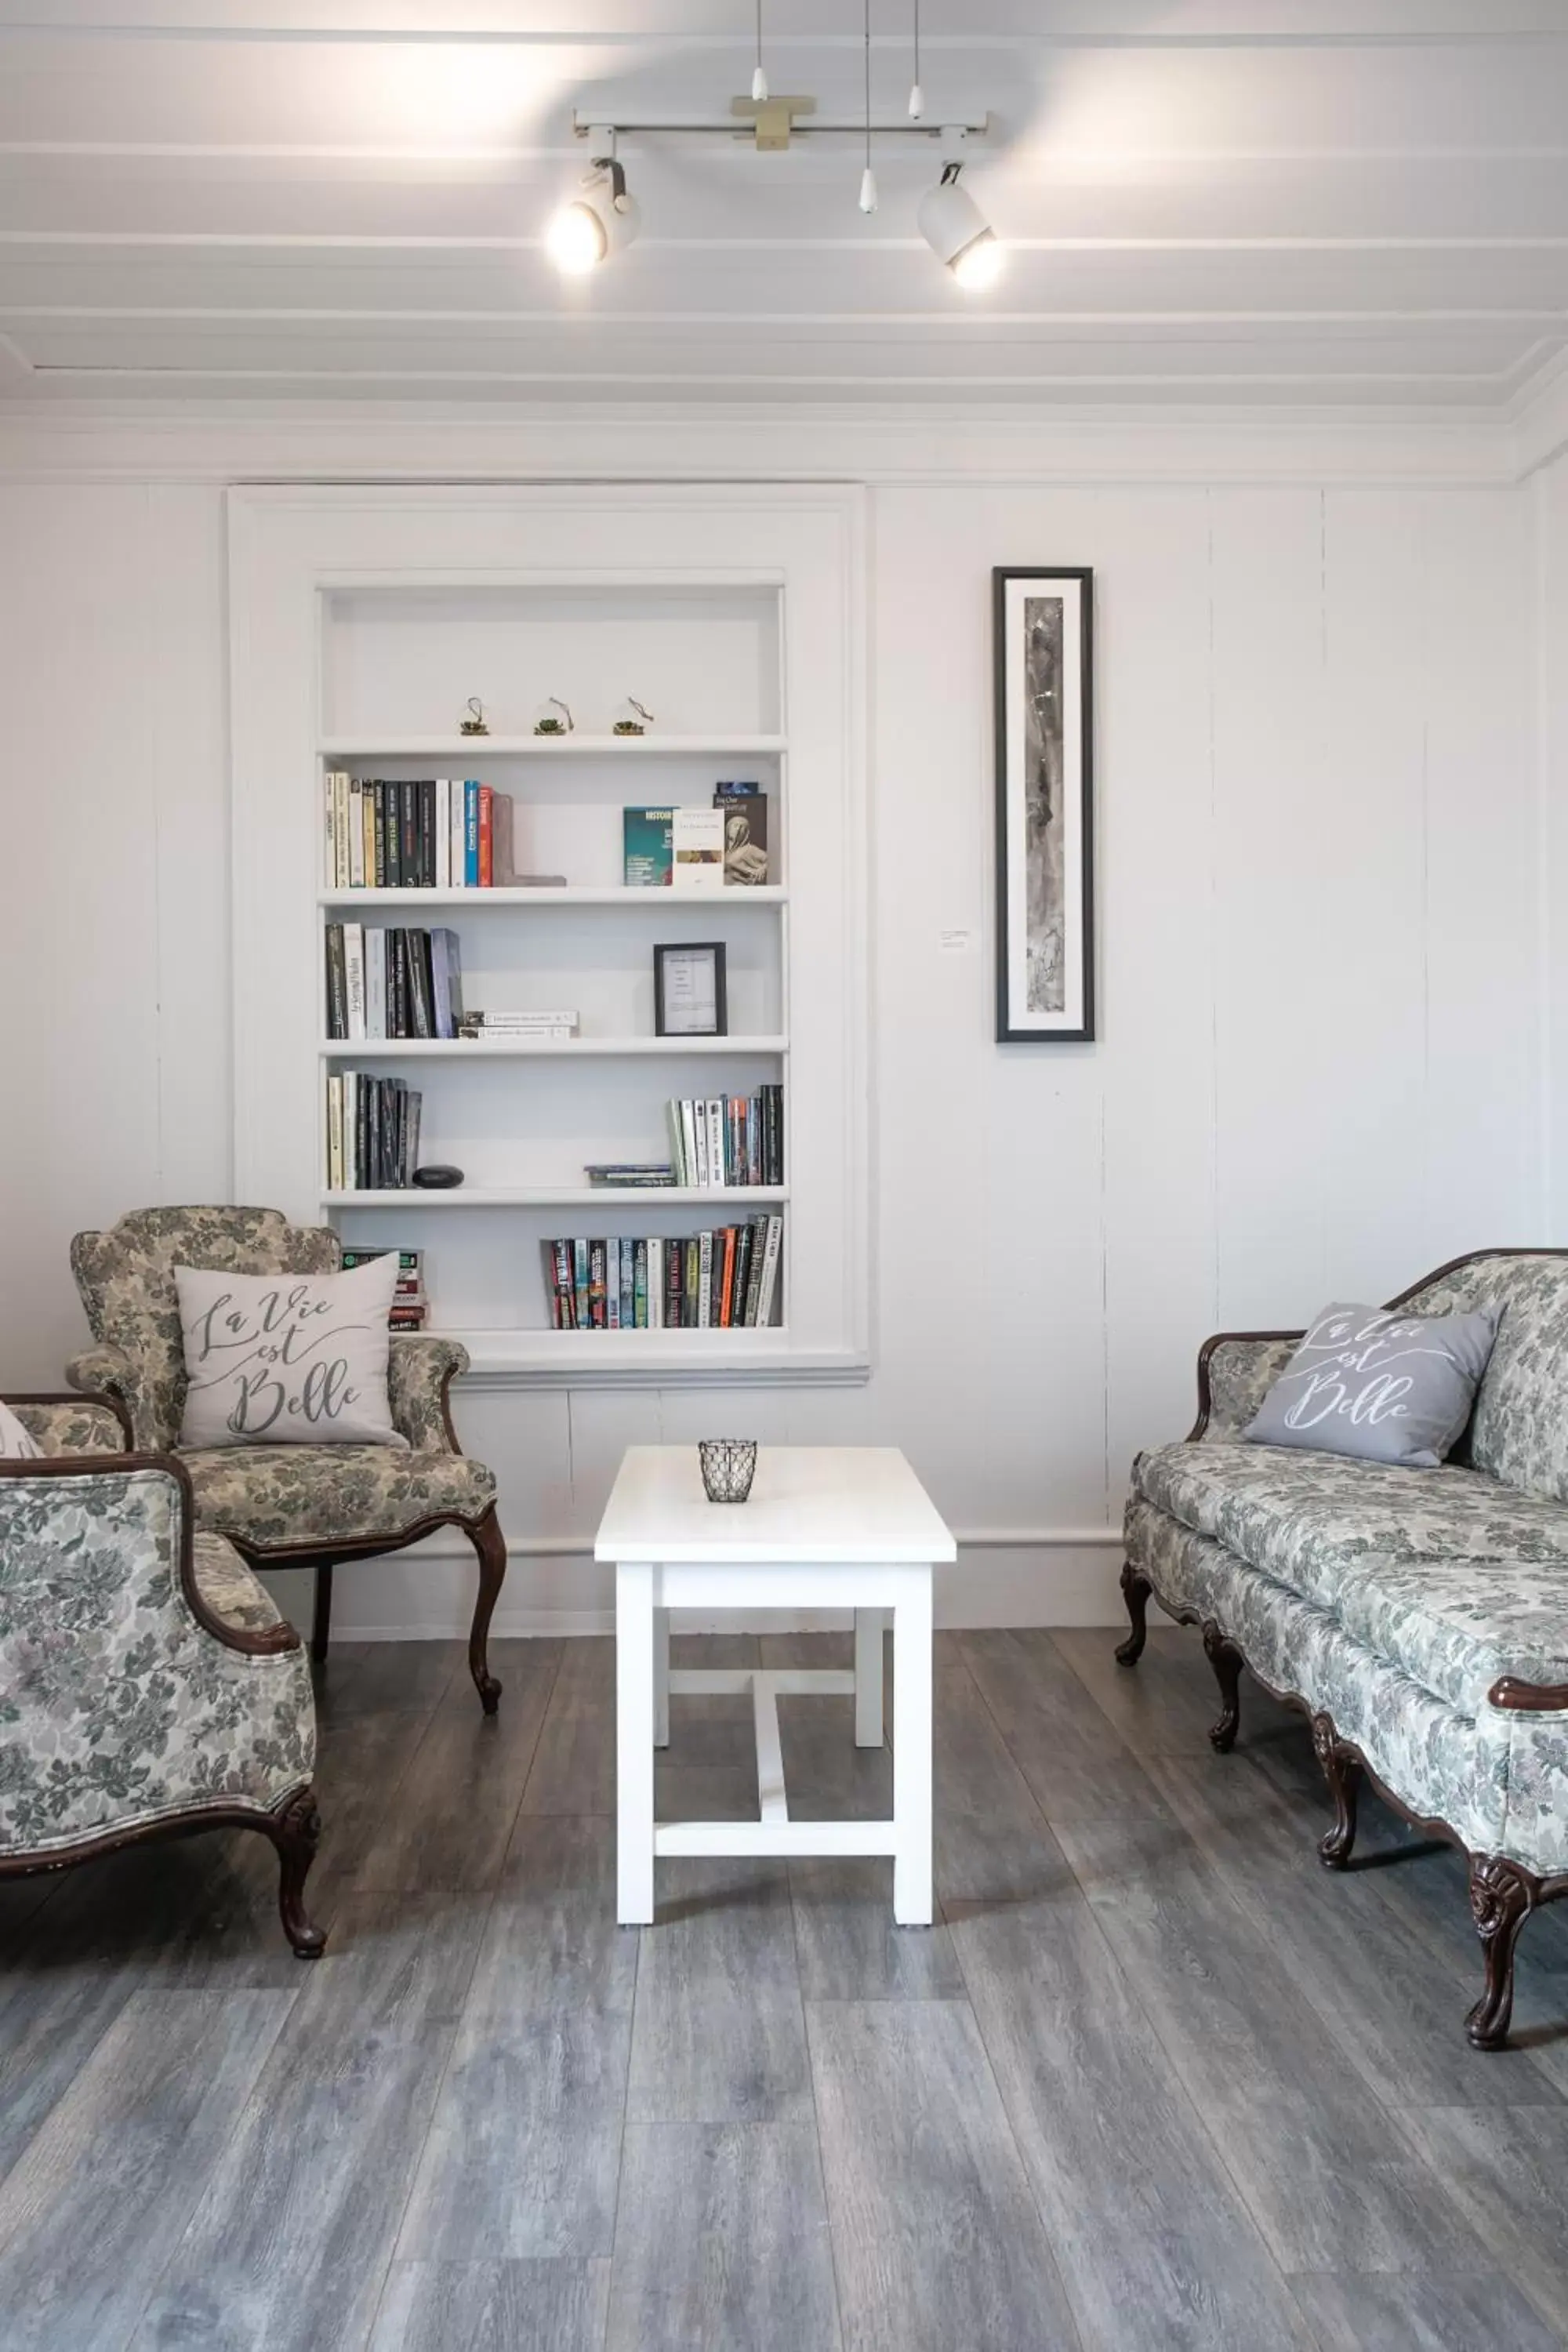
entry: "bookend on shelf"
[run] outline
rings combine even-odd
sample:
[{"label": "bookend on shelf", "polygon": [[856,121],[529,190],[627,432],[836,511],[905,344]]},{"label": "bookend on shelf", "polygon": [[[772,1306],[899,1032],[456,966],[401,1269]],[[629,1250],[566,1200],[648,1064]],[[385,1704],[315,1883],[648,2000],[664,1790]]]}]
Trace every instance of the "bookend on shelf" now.
[{"label": "bookend on shelf", "polygon": [[104,1233],[79,1233],[71,1244],[72,1268],[95,1343],[66,1368],[74,1390],[113,1400],[129,1417],[132,1442],[141,1452],[174,1454],[191,1483],[198,1530],[222,1534],[253,1568],[311,1568],[316,1579],[311,1656],[324,1661],[329,1643],[333,1569],[338,1563],[400,1551],[446,1526],[460,1528],[478,1555],[479,1587],[468,1648],[470,1671],[486,1714],[495,1714],[501,1686],[488,1668],[488,1630],[506,1571],[506,1543],[497,1517],[495,1475],[460,1452],[449,1409],[450,1381],[468,1367],[467,1350],[452,1339],[393,1334],[387,1376],[393,1421],[409,1450],[373,1446],[242,1446],[206,1450],[177,1448],[184,1385],[183,1347],[174,1275],[176,1264],[251,1274],[331,1272],[342,1263],[340,1237],[329,1228],[294,1226],[276,1209],[216,1206],[159,1208],[131,1213]]}]

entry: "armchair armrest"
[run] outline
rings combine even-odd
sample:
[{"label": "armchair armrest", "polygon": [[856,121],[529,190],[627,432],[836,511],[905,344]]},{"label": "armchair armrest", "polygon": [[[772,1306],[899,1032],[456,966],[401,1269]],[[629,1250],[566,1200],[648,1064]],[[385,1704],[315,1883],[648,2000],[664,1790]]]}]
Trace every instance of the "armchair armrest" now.
[{"label": "armchair armrest", "polygon": [[1489,1705],[1509,1712],[1568,1712],[1568,1685],[1543,1685],[1529,1684],[1510,1676],[1503,1676],[1492,1685],[1487,1694]]},{"label": "armchair armrest", "polygon": [[130,1415],[117,1398],[98,1401],[73,1394],[47,1394],[10,1395],[5,1400],[46,1456],[124,1453],[131,1444]]},{"label": "armchair armrest", "polygon": [[388,1387],[393,1424],[416,1451],[461,1454],[448,1406],[451,1380],[468,1370],[469,1355],[458,1341],[436,1337],[394,1335],[389,1349]]},{"label": "armchair armrest", "polygon": [[142,1587],[143,1606],[157,1609],[152,1588],[165,1573],[161,1544],[140,1488],[155,1482],[170,1486],[174,1582],[185,1608],[205,1633],[226,1648],[256,1659],[300,1649],[301,1637],[288,1622],[247,1630],[227,1622],[214,1612],[200,1591],[194,1566],[195,1502],[188,1472],[170,1455],[121,1453],[110,1455],[0,1460],[0,1551],[11,1537],[47,1549],[58,1526],[60,1543],[89,1550],[98,1537],[109,1538],[99,1549],[110,1548],[117,1518],[123,1525],[123,1567],[118,1584],[95,1580],[89,1591],[92,1604]]},{"label": "armchair armrest", "polygon": [[1269,1387],[1283,1370],[1305,1333],[1300,1329],[1289,1331],[1225,1332],[1211,1336],[1202,1346],[1197,1361],[1198,1413],[1187,1442],[1197,1442],[1211,1430],[1215,1435],[1231,1435],[1245,1428],[1257,1412]]},{"label": "armchair armrest", "polygon": [[84,1395],[110,1399],[125,1419],[128,1443],[132,1441],[131,1419],[136,1384],[133,1365],[121,1349],[107,1343],[97,1343],[68,1360],[64,1373],[71,1389]]}]

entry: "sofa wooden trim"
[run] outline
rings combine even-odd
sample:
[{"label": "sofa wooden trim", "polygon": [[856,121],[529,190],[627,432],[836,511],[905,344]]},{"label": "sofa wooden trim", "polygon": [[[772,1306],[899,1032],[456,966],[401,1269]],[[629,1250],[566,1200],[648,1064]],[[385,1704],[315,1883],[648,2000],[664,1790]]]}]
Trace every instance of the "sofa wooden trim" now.
[{"label": "sofa wooden trim", "polygon": [[[1152,1597],[1174,1622],[1200,1624],[1205,1651],[1220,1685],[1221,1711],[1208,1736],[1217,1752],[1228,1753],[1239,1729],[1239,1679],[1244,1665],[1274,1698],[1307,1716],[1335,1811],[1335,1821],[1318,1845],[1324,1867],[1342,1869],[1349,1865],[1356,1832],[1356,1801],[1360,1780],[1366,1780],[1394,1812],[1418,1831],[1454,1845],[1468,1860],[1471,1909],[1484,1957],[1485,1988],[1465,2021],[1468,2038],[1477,2049],[1491,2051],[1506,2046],[1511,2017],[1518,1936],[1533,1910],[1568,1896],[1568,1874],[1542,1876],[1507,1856],[1475,1852],[1447,1821],[1417,1813],[1373,1770],[1358,1747],[1342,1737],[1331,1717],[1299,1692],[1279,1689],[1256,1671],[1235,1639],[1215,1620],[1170,1602],[1130,1557],[1121,1567],[1121,1584],[1131,1630],[1114,1652],[1120,1664],[1135,1666],[1147,1643],[1147,1603]],[[1207,1431],[1212,1409],[1211,1360],[1226,1344],[1263,1344],[1300,1340],[1302,1328],[1215,1332],[1202,1344],[1197,1360],[1197,1416],[1185,1442],[1197,1443]],[[1513,1713],[1568,1712],[1568,1685],[1541,1685],[1503,1675],[1488,1691],[1488,1704]],[[1385,1311],[1395,1311],[1438,1282],[1474,1264],[1510,1257],[1568,1257],[1568,1248],[1511,1246],[1472,1251],[1445,1263],[1387,1302]]]}]

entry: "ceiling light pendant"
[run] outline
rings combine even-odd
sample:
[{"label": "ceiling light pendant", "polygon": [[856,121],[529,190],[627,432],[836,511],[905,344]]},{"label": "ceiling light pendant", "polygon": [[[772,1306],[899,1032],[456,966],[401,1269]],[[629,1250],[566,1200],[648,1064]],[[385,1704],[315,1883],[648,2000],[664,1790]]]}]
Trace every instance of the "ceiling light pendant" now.
[{"label": "ceiling light pendant", "polygon": [[864,25],[865,159],[858,200],[859,210],[866,215],[877,211],[878,194],[876,181],[871,163],[871,65],[870,44],[870,0],[865,0]]},{"label": "ceiling light pendant", "polygon": [[1003,250],[987,221],[969,192],[959,184],[960,162],[945,163],[941,182],[921,198],[916,215],[922,237],[964,290],[980,290],[994,283],[1002,267]]},{"label": "ceiling light pendant", "polygon": [[626,187],[624,169],[613,156],[596,158],[578,196],[563,206],[550,224],[545,236],[546,251],[563,275],[584,275],[634,241],[640,226],[640,211]]},{"label": "ceiling light pendant", "polygon": [[921,80],[920,50],[920,0],[913,0],[913,78],[908,103],[908,114],[911,121],[920,121],[923,112],[923,96]]},{"label": "ceiling light pendant", "polygon": [[761,104],[766,101],[769,96],[769,87],[763,61],[763,0],[756,0],[756,62],[752,80],[751,93],[753,102]]}]

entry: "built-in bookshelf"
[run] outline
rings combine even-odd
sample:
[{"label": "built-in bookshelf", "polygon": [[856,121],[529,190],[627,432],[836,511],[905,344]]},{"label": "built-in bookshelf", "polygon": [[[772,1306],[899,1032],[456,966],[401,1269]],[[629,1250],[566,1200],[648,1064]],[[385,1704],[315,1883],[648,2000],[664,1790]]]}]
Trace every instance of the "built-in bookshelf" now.
[{"label": "built-in bookshelf", "polygon": [[[592,492],[235,492],[232,503],[236,833],[237,1172],[242,1194],[339,1227],[347,1247],[418,1249],[433,1328],[462,1338],[480,1378],[529,1382],[861,1377],[866,1366],[864,950],[856,500],[847,493],[704,493],[691,505],[639,488],[615,504]],[[375,887],[373,858],[353,884],[331,863],[332,779],[389,788],[479,785],[508,801],[511,868],[554,879],[430,887]],[[345,932],[444,940],[467,1013],[489,1016],[491,1034],[347,1034],[330,977]],[[737,782],[765,797],[767,878],[709,887],[628,887],[623,811],[708,807]],[[590,1182],[587,1171],[672,1163],[666,1106],[689,1097],[780,1105],[782,1151],[767,1182]],[[564,1236],[630,1266],[713,1263],[713,1325],[571,1323],[574,1301],[548,1271]],[[418,1163],[458,1166],[464,1181],[447,1191],[366,1181],[342,1106],[416,1096]],[[728,1022],[719,1035],[655,1034],[654,949],[723,947]],[[633,694],[656,714],[644,736],[615,735],[609,723]],[[575,715],[571,734],[533,736],[534,719],[564,702]],[[529,1034],[546,1008],[571,1008],[571,1034]],[[488,735],[455,731],[471,695],[483,700]]]}]

